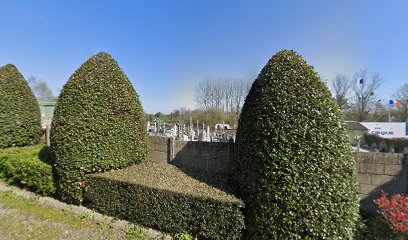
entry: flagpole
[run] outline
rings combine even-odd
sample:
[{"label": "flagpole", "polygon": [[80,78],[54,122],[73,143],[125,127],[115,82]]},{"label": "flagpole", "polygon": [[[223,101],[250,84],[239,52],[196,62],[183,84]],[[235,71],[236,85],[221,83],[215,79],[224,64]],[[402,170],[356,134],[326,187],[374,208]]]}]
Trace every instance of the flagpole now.
[{"label": "flagpole", "polygon": [[389,109],[388,122],[391,122],[391,105],[389,105]]},{"label": "flagpole", "polygon": [[391,109],[394,104],[394,100],[390,100],[389,103],[389,111],[388,118],[388,122],[391,122]]},{"label": "flagpole", "polygon": [[388,109],[389,110],[388,113],[388,122],[391,122],[391,107],[394,103],[393,100],[389,100]]}]

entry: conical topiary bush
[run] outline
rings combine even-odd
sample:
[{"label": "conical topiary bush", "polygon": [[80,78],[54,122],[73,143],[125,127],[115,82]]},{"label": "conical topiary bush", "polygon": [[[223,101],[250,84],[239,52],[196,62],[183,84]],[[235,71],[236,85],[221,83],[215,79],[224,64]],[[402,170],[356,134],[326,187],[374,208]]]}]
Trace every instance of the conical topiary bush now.
[{"label": "conical topiary bush", "polygon": [[244,104],[237,132],[234,167],[237,180],[239,193],[245,203],[246,226],[248,239],[352,239],[353,229],[358,218],[358,195],[355,174],[355,165],[344,124],[338,108],[325,84],[320,80],[316,72],[294,51],[282,50],[272,57],[254,82]]},{"label": "conical topiary bush", "polygon": [[0,68],[0,148],[31,145],[37,144],[40,140],[42,132],[41,127],[41,120],[39,104],[23,76],[15,66],[11,64],[9,64]]},{"label": "conical topiary bush", "polygon": [[99,53],[88,60],[73,74],[63,88],[57,102],[51,129],[51,148],[56,161],[56,176],[57,194],[64,201],[74,203],[80,203],[82,199],[83,188],[82,181],[85,174],[120,168],[142,162],[148,153],[147,146],[147,136],[144,113],[137,94],[128,78],[115,61],[108,53]]}]

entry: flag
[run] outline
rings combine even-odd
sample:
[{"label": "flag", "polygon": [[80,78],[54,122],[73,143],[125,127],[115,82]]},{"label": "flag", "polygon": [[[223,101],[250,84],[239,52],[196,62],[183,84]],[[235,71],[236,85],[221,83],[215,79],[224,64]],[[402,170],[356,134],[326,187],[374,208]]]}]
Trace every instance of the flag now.
[{"label": "flag", "polygon": [[395,106],[399,107],[401,105],[401,101],[399,100],[389,100],[389,105],[391,106]]}]

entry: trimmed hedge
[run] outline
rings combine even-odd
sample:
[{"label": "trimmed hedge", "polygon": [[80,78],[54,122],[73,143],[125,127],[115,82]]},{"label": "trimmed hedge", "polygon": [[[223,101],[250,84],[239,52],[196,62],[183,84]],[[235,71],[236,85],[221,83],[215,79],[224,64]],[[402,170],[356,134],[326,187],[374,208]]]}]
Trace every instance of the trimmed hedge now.
[{"label": "trimmed hedge", "polygon": [[142,162],[148,154],[146,124],[143,110],[137,94],[128,78],[115,61],[108,53],[99,53],[88,60],[73,74],[63,88],[57,102],[53,119],[50,139],[52,151],[56,160],[56,173],[57,193],[59,198],[64,201],[79,204],[82,200],[83,189],[81,184],[84,174],[92,173],[121,168],[134,164]]},{"label": "trimmed hedge", "polygon": [[364,135],[364,139],[367,144],[371,147],[375,144],[377,149],[379,149],[380,145],[381,142],[385,142],[389,151],[391,147],[393,147],[395,152],[398,153],[404,153],[404,148],[408,146],[408,138],[386,138],[379,136],[381,135],[365,133]]},{"label": "trimmed hedge", "polygon": [[52,167],[52,160],[47,146],[41,145],[17,148],[11,148],[0,150],[0,177],[7,181],[8,183],[23,187],[40,194],[44,195],[51,196],[55,193],[55,188]]},{"label": "trimmed hedge", "polygon": [[[111,172],[89,175],[87,176],[85,198],[84,205],[109,215],[128,220],[149,227],[172,233],[188,232],[202,239],[240,239],[241,231],[244,227],[244,222],[242,212],[243,202],[232,195],[210,186],[189,176],[173,165],[147,162],[142,164]],[[207,176],[208,179],[216,179],[218,176]]]},{"label": "trimmed hedge", "polygon": [[31,145],[39,143],[42,134],[40,112],[38,103],[35,97],[23,76],[15,66],[11,64],[9,64],[0,68],[0,148]]},{"label": "trimmed hedge", "polygon": [[319,78],[316,72],[295,51],[283,50],[274,55],[260,73],[251,88],[244,104],[237,131],[234,166],[240,197],[245,201],[246,237],[250,239],[352,239],[358,215],[359,200],[357,187],[355,163],[340,112],[327,87]]}]

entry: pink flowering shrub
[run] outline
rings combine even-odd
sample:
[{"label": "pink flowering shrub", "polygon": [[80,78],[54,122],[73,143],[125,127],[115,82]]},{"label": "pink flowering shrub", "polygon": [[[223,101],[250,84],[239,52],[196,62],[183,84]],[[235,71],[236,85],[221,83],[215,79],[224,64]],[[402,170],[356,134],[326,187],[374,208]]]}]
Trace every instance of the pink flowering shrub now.
[{"label": "pink flowering shrub", "polygon": [[379,213],[390,226],[396,233],[404,234],[408,234],[408,197],[401,194],[397,194],[389,196],[386,192],[382,191],[381,197],[374,201],[380,209]]}]

